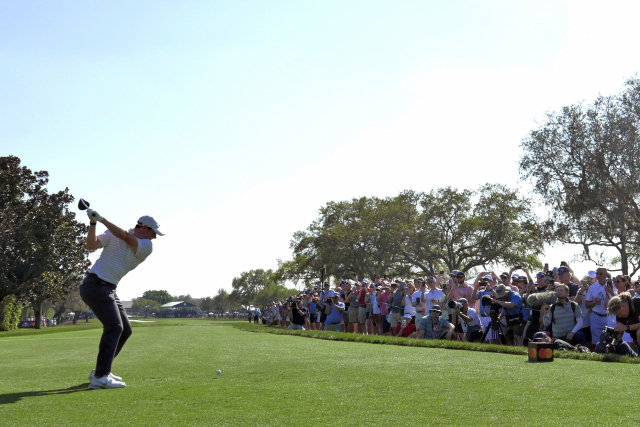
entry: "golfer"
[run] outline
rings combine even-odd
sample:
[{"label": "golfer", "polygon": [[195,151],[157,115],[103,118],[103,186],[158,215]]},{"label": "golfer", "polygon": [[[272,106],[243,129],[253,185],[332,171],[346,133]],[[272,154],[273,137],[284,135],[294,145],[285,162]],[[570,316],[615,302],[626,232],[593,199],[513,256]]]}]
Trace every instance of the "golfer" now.
[{"label": "golfer", "polygon": [[[112,362],[133,332],[125,311],[115,291],[118,283],[128,272],[134,269],[152,253],[152,241],[158,235],[164,235],[158,230],[159,226],[151,216],[142,216],[133,230],[126,231],[108,221],[94,210],[87,209],[90,225],[87,240],[87,250],[103,249],[99,258],[94,264],[80,287],[80,294],[83,300],[91,309],[103,325],[103,333],[100,341],[96,367],[89,376],[91,389],[102,389],[121,388],[126,386],[121,377],[116,376],[111,373]],[[107,228],[106,232],[96,237],[96,221],[101,223]]]}]

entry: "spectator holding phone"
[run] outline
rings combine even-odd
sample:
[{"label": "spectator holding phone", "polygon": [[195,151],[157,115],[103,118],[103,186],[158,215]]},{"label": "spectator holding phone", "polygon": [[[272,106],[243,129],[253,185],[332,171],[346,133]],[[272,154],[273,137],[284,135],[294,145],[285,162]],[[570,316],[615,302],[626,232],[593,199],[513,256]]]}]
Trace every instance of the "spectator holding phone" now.
[{"label": "spectator holding phone", "polygon": [[612,283],[608,282],[607,269],[603,267],[596,269],[596,282],[590,285],[587,295],[585,307],[591,310],[590,323],[592,343],[598,343],[602,332],[608,321],[607,306],[610,298],[614,296],[614,289]]},{"label": "spectator holding phone", "polygon": [[401,337],[416,338],[417,334],[416,324],[411,322],[411,315],[408,313],[406,313],[403,319],[396,327],[393,334],[397,337]]}]

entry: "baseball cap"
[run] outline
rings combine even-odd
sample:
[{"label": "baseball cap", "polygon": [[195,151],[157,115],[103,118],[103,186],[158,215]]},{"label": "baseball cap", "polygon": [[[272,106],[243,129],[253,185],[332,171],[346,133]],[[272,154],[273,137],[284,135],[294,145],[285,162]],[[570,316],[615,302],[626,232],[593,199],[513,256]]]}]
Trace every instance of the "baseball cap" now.
[{"label": "baseball cap", "polygon": [[589,271],[588,271],[587,275],[591,278],[596,278],[596,271],[592,270],[591,270]]},{"label": "baseball cap", "polygon": [[436,281],[435,277],[428,277],[427,280],[429,282],[434,282]]},{"label": "baseball cap", "polygon": [[509,277],[509,273],[505,272],[504,272],[500,274],[500,277]]},{"label": "baseball cap", "polygon": [[367,279],[363,279],[361,283],[364,284],[368,284],[369,282],[369,280]]},{"label": "baseball cap", "polygon": [[514,274],[510,277],[517,279],[521,278],[519,277],[521,276],[517,274]]},{"label": "baseball cap", "polygon": [[466,298],[460,298],[457,302],[461,304],[468,304],[468,302]]},{"label": "baseball cap", "polygon": [[558,274],[568,273],[569,271],[569,269],[567,267],[563,266],[559,268],[558,269]]},{"label": "baseball cap", "polygon": [[418,277],[420,278],[415,279],[415,281],[420,282],[424,282],[424,279],[422,277]]},{"label": "baseball cap", "polygon": [[546,275],[542,272],[538,272],[536,275],[536,277],[543,277]]},{"label": "baseball cap", "polygon": [[540,339],[547,339],[548,337],[548,335],[544,332],[540,331],[542,332],[536,332],[533,337],[535,339],[533,340]]},{"label": "baseball cap", "polygon": [[494,278],[490,275],[486,275],[483,277],[483,279],[487,279],[492,281],[493,279]]},{"label": "baseball cap", "polygon": [[433,305],[430,310],[431,311],[436,311],[442,313],[442,311],[439,305]]},{"label": "baseball cap", "polygon": [[159,231],[159,225],[154,218],[148,215],[144,215],[138,219],[138,222],[145,226],[146,226],[152,229],[157,235],[164,236],[164,234]]},{"label": "baseball cap", "polygon": [[405,315],[404,313],[404,318],[411,319],[411,317],[412,317],[410,313],[406,313]]},{"label": "baseball cap", "polygon": [[459,274],[461,273],[457,270],[453,270],[452,272],[451,270],[451,275],[454,276]]}]

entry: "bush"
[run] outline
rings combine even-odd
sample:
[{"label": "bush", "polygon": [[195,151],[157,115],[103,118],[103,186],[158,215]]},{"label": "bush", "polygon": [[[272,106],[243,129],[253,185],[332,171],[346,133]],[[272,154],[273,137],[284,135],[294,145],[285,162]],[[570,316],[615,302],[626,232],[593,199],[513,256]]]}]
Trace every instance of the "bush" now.
[{"label": "bush", "polygon": [[20,305],[16,302],[16,298],[12,295],[7,295],[0,303],[0,331],[14,331],[18,329],[19,319],[21,309]]}]

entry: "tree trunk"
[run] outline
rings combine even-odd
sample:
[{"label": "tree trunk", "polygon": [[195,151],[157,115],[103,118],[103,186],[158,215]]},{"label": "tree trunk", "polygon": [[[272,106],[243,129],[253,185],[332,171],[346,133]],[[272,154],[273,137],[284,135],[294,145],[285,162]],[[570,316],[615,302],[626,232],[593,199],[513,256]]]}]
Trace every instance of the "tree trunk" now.
[{"label": "tree trunk", "polygon": [[89,323],[88,312],[85,312],[85,323]]},{"label": "tree trunk", "polygon": [[42,317],[41,302],[35,302],[33,305],[35,324],[35,329],[41,329]]}]

